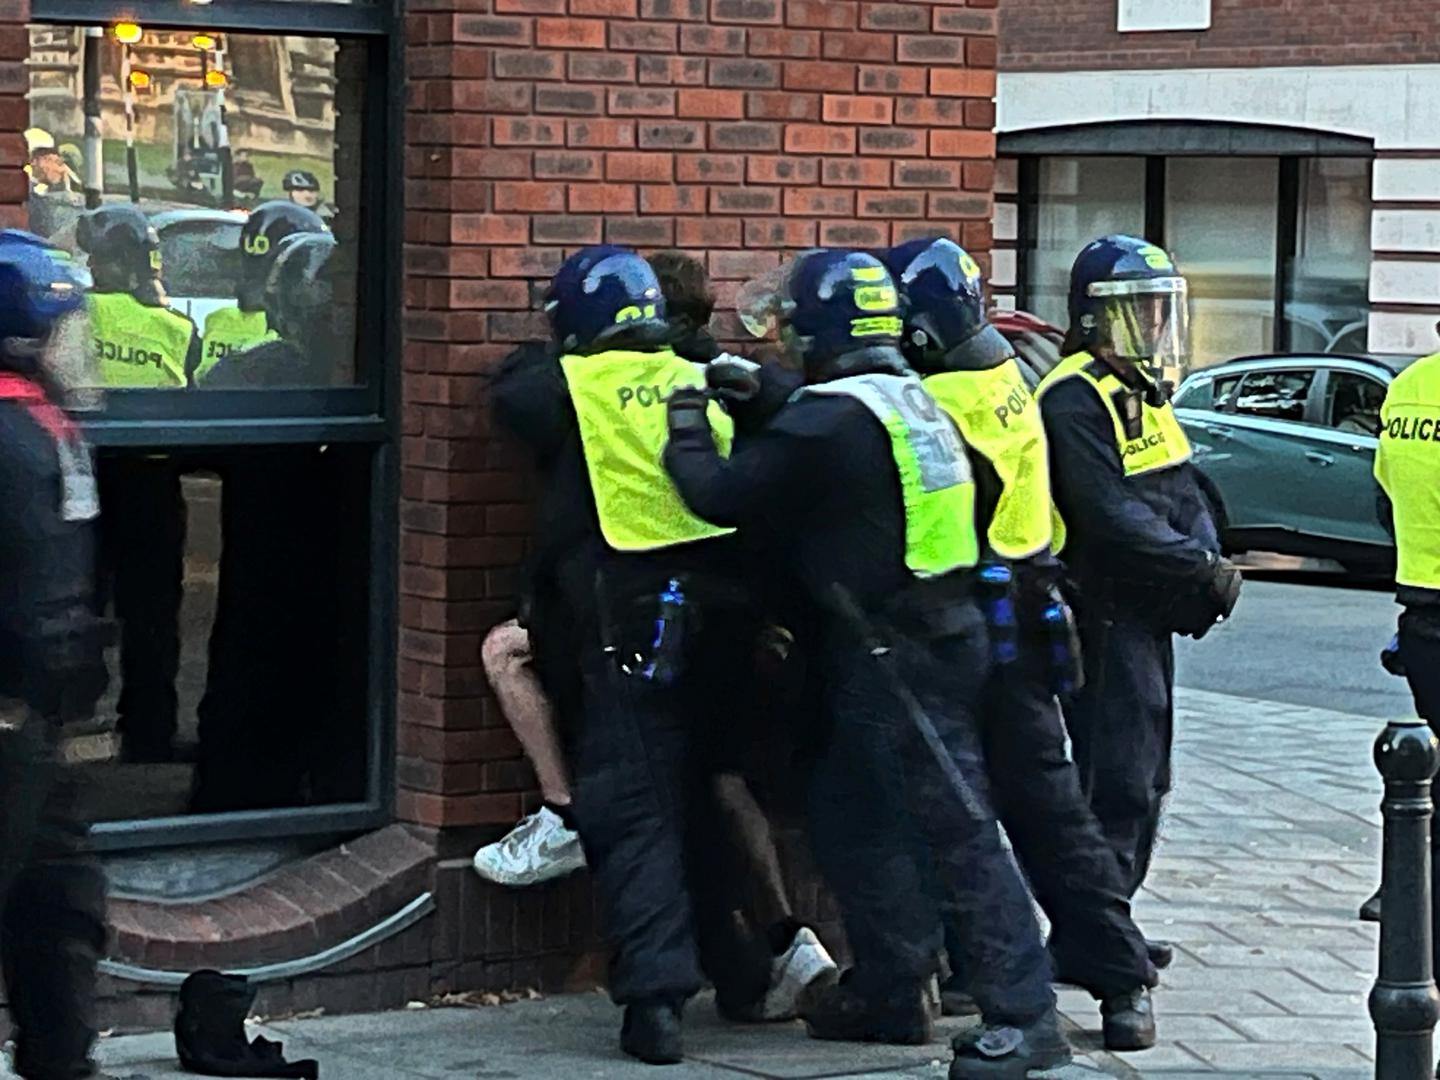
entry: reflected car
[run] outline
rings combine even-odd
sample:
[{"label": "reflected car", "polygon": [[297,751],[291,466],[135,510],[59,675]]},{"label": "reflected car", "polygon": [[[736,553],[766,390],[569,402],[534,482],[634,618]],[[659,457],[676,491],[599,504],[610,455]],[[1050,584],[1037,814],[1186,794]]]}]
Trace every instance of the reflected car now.
[{"label": "reflected car", "polygon": [[1028,312],[996,309],[991,311],[988,316],[990,323],[1003,334],[1012,345],[1026,382],[1033,390],[1044,376],[1060,362],[1063,331]]},{"label": "reflected car", "polygon": [[174,209],[153,214],[150,219],[160,241],[164,282],[171,309],[187,316],[201,329],[210,313],[218,309],[236,306],[235,290],[240,270],[240,235],[248,216],[241,212],[203,209]]},{"label": "reflected car", "polygon": [[1194,449],[1194,461],[1211,482],[1218,500],[1225,547],[1230,551],[1261,550],[1296,556],[1334,559],[1357,573],[1393,572],[1394,542],[1380,520],[1373,469],[1382,406],[1388,385],[1410,359],[1319,354],[1265,355],[1235,359],[1189,375],[1176,392],[1173,405]]}]

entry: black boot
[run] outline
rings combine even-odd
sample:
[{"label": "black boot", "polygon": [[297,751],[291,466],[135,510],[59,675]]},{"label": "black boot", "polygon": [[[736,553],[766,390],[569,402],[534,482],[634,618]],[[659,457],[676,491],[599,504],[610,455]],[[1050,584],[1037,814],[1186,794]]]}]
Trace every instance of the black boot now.
[{"label": "black boot", "polygon": [[1020,1080],[1045,1070],[1060,1068],[1071,1061],[1071,1050],[1059,1027],[1058,1013],[1052,1008],[1040,1018],[1022,1027],[987,1025],[959,1035],[952,1042],[955,1055],[949,1070],[949,1080]]},{"label": "black boot", "polygon": [[811,1037],[824,1040],[884,1043],[898,1045],[920,1045],[929,1041],[933,1032],[932,1020],[921,989],[894,993],[878,1001],[859,994],[851,983],[842,981],[819,989],[802,1002],[800,1014]]},{"label": "black boot", "polygon": [[652,1001],[632,1004],[626,1007],[621,1034],[621,1047],[625,1053],[645,1063],[653,1065],[679,1064],[683,1058],[683,1004],[670,1001]]},{"label": "black boot", "polygon": [[1357,917],[1362,921],[1377,923],[1381,922],[1382,902],[1382,890],[1378,887],[1374,894],[1361,905]]},{"label": "black boot", "polygon": [[1120,1052],[1145,1050],[1155,1046],[1157,1038],[1153,1004],[1149,990],[1143,987],[1129,993],[1108,998],[1101,1002],[1101,1011],[1105,1049]]},{"label": "black boot", "polygon": [[1174,949],[1172,943],[1146,939],[1146,948],[1150,962],[1157,969],[1162,970],[1168,968],[1174,961]]}]

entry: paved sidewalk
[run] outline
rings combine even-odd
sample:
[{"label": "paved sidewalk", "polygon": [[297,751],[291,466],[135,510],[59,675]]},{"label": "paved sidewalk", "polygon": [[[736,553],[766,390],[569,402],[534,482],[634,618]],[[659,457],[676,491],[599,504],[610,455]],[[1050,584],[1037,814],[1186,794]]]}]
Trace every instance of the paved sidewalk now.
[{"label": "paved sidewalk", "polygon": [[[1062,1007],[1077,1030],[1078,1064],[1056,1075],[1067,1080],[1106,1077],[1193,1080],[1216,1075],[1272,1080],[1366,1080],[1373,1075],[1372,1035],[1364,1001],[1376,966],[1375,928],[1354,919],[1377,877],[1379,781],[1371,762],[1371,745],[1380,725],[1370,718],[1197,691],[1180,691],[1176,787],[1156,864],[1136,910],[1149,935],[1176,941],[1180,954],[1155,995],[1163,1043],[1152,1051],[1120,1058],[1097,1051],[1098,1010],[1084,993],[1062,991]],[[262,1030],[286,1044],[289,1057],[317,1057],[326,1080],[518,1080],[591,1077],[612,1080],[859,1077],[944,1078],[945,1043],[914,1050],[811,1042],[796,1024],[760,1029],[722,1025],[706,1001],[692,1006],[687,1027],[688,1063],[668,1071],[632,1064],[615,1049],[619,1015],[602,995],[592,993],[478,1010],[444,1009],[273,1023]],[[116,1076],[131,1080],[179,1079],[168,1035],[106,1040],[101,1055]]]}]

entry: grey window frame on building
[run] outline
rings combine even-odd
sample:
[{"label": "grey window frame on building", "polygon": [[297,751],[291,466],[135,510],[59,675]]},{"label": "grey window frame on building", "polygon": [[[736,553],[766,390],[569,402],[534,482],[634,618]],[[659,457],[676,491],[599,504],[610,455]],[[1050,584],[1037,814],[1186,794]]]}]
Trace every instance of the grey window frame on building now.
[{"label": "grey window frame on building", "polygon": [[365,707],[367,770],[364,799],[360,802],[103,823],[91,827],[92,843],[101,850],[303,836],[335,836],[381,827],[394,817],[398,576],[399,430],[403,229],[401,134],[403,130],[403,95],[391,91],[404,68],[393,6],[362,0],[241,0],[199,5],[183,0],[31,0],[30,23],[92,26],[132,20],[147,28],[326,37],[362,42],[366,66],[358,235],[363,238],[356,336],[356,385],[317,389],[275,389],[190,393],[140,391],[114,394],[104,418],[86,424],[88,436],[99,447],[159,451],[225,451],[248,447],[350,445],[368,447],[370,520],[367,580],[354,586],[367,592],[371,618],[367,629]]}]

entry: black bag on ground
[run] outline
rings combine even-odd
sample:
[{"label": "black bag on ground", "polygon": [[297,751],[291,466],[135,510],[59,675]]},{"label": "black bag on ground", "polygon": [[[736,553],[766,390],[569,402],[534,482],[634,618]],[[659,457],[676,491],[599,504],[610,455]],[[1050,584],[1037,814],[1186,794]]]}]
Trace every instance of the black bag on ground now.
[{"label": "black bag on ground", "polygon": [[312,1058],[289,1063],[283,1058],[283,1045],[260,1037],[247,1042],[244,1024],[258,991],[245,977],[203,969],[188,976],[180,989],[180,1005],[175,1025],[176,1047],[180,1064],[187,1072],[214,1077],[293,1078],[297,1080],[319,1080],[319,1064]]}]

